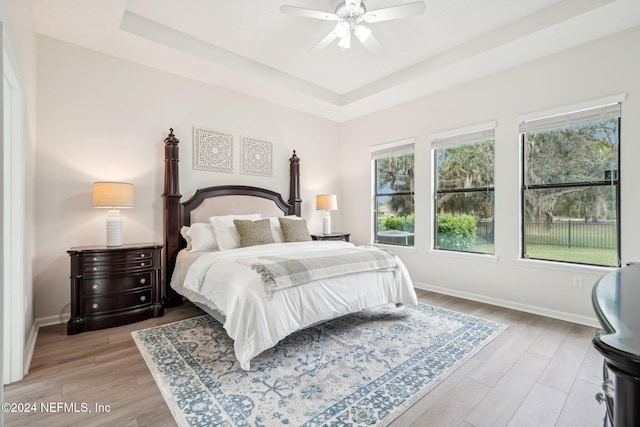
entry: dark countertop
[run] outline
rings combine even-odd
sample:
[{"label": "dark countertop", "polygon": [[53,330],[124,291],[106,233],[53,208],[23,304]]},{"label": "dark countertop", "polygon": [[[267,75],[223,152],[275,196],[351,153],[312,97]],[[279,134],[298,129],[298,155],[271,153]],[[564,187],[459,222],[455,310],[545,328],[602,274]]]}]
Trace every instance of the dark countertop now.
[{"label": "dark countertop", "polygon": [[604,332],[593,339],[593,344],[601,354],[621,368],[628,371],[640,372],[640,264],[635,264],[611,272],[602,277],[595,285],[592,295],[592,301],[596,314]]}]

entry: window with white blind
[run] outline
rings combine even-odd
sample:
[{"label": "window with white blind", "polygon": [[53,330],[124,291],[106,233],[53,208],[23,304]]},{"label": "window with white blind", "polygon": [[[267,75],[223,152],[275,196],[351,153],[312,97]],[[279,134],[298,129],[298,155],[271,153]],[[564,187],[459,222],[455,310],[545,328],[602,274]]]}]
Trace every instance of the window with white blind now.
[{"label": "window with white blind", "polygon": [[521,215],[522,219],[521,242],[523,258],[606,266],[620,266],[620,222],[619,218],[620,198],[620,138],[621,104],[616,102],[608,105],[528,120],[521,121],[520,130],[522,165]]},{"label": "window with white blind", "polygon": [[494,156],[495,122],[431,137],[431,144],[434,166],[434,249],[487,254],[494,254]]},{"label": "window with white blind", "polygon": [[406,246],[414,246],[414,225],[415,221],[414,202],[414,139],[400,141],[371,147],[373,178],[373,242],[378,243]]}]

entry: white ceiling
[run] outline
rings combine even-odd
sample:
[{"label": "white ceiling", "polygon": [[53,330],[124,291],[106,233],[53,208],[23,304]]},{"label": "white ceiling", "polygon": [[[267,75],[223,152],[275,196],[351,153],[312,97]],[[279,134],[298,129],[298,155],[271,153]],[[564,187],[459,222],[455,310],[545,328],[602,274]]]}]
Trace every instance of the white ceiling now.
[{"label": "white ceiling", "polygon": [[[340,0],[31,0],[36,32],[83,47],[243,93],[340,122],[345,121],[591,41],[640,25],[640,0],[426,0],[426,13],[420,16],[368,25],[385,50],[372,54],[355,40],[350,50],[343,51],[335,42],[321,53],[311,54],[307,52],[332,29],[336,23],[282,14],[278,8],[284,4],[332,12]],[[417,0],[362,0],[370,11]]]}]

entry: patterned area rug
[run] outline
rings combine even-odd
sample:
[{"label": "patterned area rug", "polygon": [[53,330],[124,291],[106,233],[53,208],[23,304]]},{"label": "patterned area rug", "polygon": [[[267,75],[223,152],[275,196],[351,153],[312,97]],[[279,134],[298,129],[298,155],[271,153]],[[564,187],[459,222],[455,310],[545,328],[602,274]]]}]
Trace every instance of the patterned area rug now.
[{"label": "patterned area rug", "polygon": [[506,326],[490,321],[427,305],[421,304],[417,307],[387,306],[346,316],[297,332],[252,360],[250,372],[240,369],[233,352],[232,341],[217,321],[206,315],[132,333],[138,346],[179,426],[258,426],[387,425],[501,332]]}]

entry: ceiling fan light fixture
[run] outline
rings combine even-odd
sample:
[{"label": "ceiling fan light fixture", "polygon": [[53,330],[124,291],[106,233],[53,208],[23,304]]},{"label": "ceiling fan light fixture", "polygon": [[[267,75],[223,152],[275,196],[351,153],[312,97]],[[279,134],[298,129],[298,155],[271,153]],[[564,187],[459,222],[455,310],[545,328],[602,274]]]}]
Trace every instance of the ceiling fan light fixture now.
[{"label": "ceiling fan light fixture", "polygon": [[345,37],[340,38],[340,40],[338,44],[341,48],[345,49],[349,49],[350,47],[350,43],[351,39],[350,34],[346,34],[348,35]]},{"label": "ceiling fan light fixture", "polygon": [[426,9],[426,0],[409,0],[409,2],[374,10],[368,11],[364,3],[369,0],[337,0],[341,2],[336,7],[334,14],[312,9],[287,5],[283,5],[279,8],[282,13],[317,19],[337,21],[335,28],[308,52],[315,52],[328,46],[335,40],[339,39],[339,46],[344,49],[349,49],[352,33],[359,40],[370,53],[376,53],[383,48],[368,27],[360,25],[361,23],[370,24],[407,18],[423,14]]},{"label": "ceiling fan light fixture", "polygon": [[370,36],[372,32],[369,28],[362,25],[355,26],[354,33],[356,36],[361,42],[365,42]]},{"label": "ceiling fan light fixture", "polygon": [[337,36],[341,39],[350,36],[350,27],[348,23],[343,21],[340,22],[335,25],[335,32]]}]

